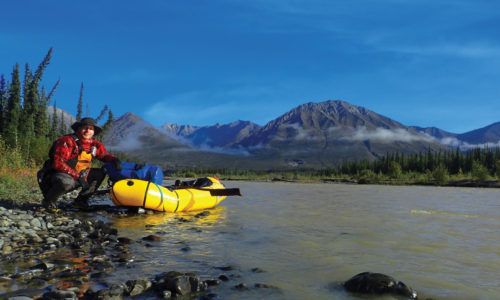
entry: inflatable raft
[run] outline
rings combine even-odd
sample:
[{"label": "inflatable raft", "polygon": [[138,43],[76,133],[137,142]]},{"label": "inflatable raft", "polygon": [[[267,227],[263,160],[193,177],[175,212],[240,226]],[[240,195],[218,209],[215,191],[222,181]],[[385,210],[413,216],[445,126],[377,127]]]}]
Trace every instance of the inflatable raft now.
[{"label": "inflatable raft", "polygon": [[136,207],[165,212],[186,212],[206,209],[215,207],[228,196],[235,195],[241,195],[239,189],[227,189],[218,179],[211,177],[208,177],[184,182],[177,181],[175,185],[171,186],[162,186],[154,182],[137,179],[126,179],[120,180],[114,183],[111,189],[111,195],[113,203],[118,206]]}]

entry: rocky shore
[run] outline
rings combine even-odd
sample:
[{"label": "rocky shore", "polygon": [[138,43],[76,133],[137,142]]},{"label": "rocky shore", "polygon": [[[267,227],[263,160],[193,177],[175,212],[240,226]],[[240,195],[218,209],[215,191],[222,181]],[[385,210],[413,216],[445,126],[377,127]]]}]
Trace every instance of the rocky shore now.
[{"label": "rocky shore", "polygon": [[[0,299],[118,299],[139,296],[168,299],[174,297],[182,296],[188,299],[195,298],[217,298],[211,289],[221,283],[221,279],[202,279],[196,274],[171,271],[156,275],[151,278],[132,278],[120,284],[108,284],[105,279],[116,267],[131,262],[133,255],[127,246],[133,242],[127,238],[119,236],[118,230],[101,221],[81,218],[71,212],[49,212],[39,206],[28,210],[0,207],[0,263],[2,267],[0,273],[0,291],[8,291],[0,294]],[[66,259],[61,259],[63,251],[67,252]]]}]

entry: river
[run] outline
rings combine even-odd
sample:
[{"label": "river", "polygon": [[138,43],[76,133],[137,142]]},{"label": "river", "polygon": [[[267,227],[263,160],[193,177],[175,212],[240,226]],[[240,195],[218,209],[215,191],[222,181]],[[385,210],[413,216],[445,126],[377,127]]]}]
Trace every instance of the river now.
[{"label": "river", "polygon": [[[229,197],[218,207],[201,216],[196,213],[140,215],[131,217],[112,217],[111,222],[119,229],[120,235],[137,240],[149,234],[158,234],[162,241],[134,243],[131,247],[135,254],[133,263],[116,270],[109,280],[116,281],[173,270],[194,272],[212,277],[224,274],[231,279],[214,290],[223,299],[359,299],[339,289],[339,283],[361,272],[367,271],[384,273],[404,282],[418,292],[421,299],[498,299],[500,292],[500,190],[494,189],[400,186],[242,182],[227,182],[227,187],[240,187],[243,197]],[[245,283],[250,290],[242,291],[232,288],[239,283]],[[263,283],[277,288],[255,288],[254,283]]]}]

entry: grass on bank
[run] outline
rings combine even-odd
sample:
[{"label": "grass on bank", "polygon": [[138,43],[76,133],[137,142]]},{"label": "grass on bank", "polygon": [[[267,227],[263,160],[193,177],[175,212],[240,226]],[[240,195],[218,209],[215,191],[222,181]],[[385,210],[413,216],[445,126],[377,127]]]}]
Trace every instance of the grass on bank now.
[{"label": "grass on bank", "polygon": [[24,158],[20,150],[16,148],[12,149],[6,146],[4,141],[0,137],[0,200],[24,201],[37,202],[41,199],[41,196],[36,179],[36,173],[38,169],[36,165],[33,161]]},{"label": "grass on bank", "polygon": [[427,170],[425,173],[415,172],[403,172],[400,168],[396,168],[387,173],[376,173],[371,170],[362,170],[353,175],[344,174],[337,172],[327,172],[320,170],[253,171],[245,170],[206,170],[208,169],[177,170],[172,174],[171,178],[194,178],[208,176],[215,176],[223,180],[276,181],[309,182],[354,182],[362,184],[379,184],[402,185],[434,185],[438,186],[455,185],[460,182],[474,182],[479,184],[489,181],[498,181],[498,176],[491,175],[485,167],[479,164],[474,164],[471,172],[454,174],[449,174],[446,168],[442,165],[438,166],[432,171]]}]

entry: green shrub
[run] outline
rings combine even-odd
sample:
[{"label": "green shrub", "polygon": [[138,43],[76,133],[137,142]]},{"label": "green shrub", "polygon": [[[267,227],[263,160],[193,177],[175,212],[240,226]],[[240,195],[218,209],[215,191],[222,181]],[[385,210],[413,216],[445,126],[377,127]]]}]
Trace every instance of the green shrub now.
[{"label": "green shrub", "polygon": [[489,177],[488,169],[483,165],[480,162],[474,161],[472,165],[471,176],[472,174],[473,179],[479,180],[482,181],[487,180]]},{"label": "green shrub", "polygon": [[391,178],[396,179],[397,179],[401,178],[402,174],[402,169],[400,164],[394,161],[390,161],[388,167],[388,174]]},{"label": "green shrub", "polygon": [[448,182],[449,176],[448,169],[443,165],[445,164],[440,164],[433,170],[432,175],[432,177],[436,183],[440,184],[444,184]]}]

